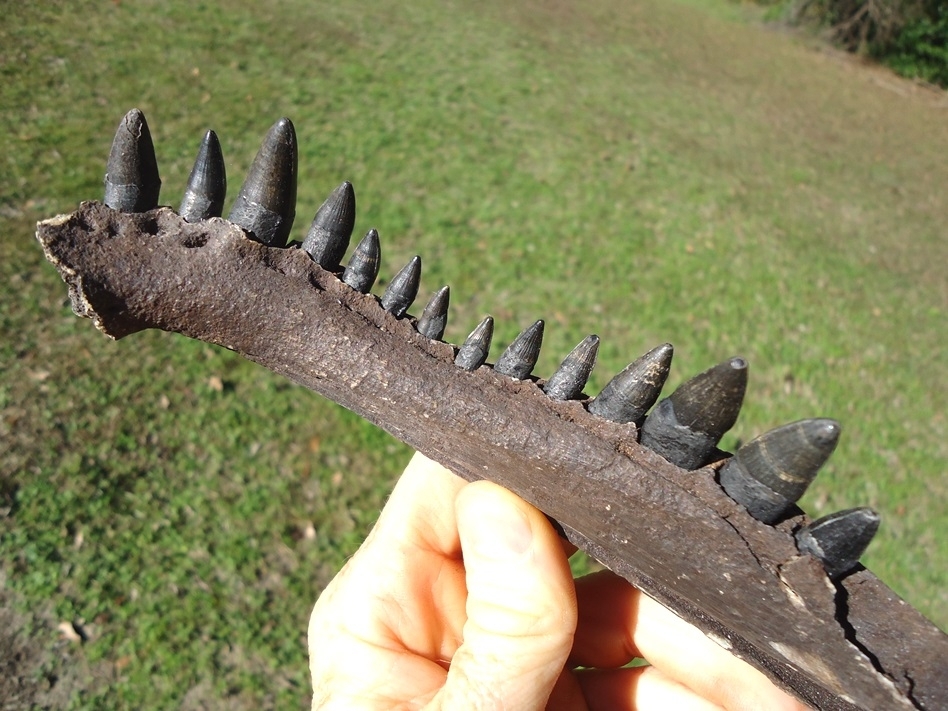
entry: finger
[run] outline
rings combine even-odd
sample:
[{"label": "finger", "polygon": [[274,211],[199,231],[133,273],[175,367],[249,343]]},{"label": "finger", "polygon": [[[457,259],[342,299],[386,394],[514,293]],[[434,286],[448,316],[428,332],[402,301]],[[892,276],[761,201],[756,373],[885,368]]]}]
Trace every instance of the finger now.
[{"label": "finger", "polygon": [[646,595],[641,595],[638,607],[638,628],[635,635],[636,644],[644,657],[670,677],[684,684],[700,695],[731,711],[751,711],[755,709],[772,709],[776,711],[804,711],[807,707],[778,688],[761,672],[733,655],[698,629]]},{"label": "finger", "polygon": [[462,630],[463,640],[452,661],[445,685],[437,698],[437,708],[458,709],[516,708],[527,711],[543,708],[569,654],[576,620],[574,588],[570,570],[558,538],[545,516],[511,493],[489,482],[477,482],[462,489],[457,500],[457,519],[467,575],[467,620]]},{"label": "finger", "polygon": [[460,546],[455,518],[454,501],[459,491],[466,485],[465,481],[442,466],[419,453],[415,453],[395,487],[367,541],[371,545],[372,538],[381,537],[386,538],[386,547],[396,545],[401,548],[420,549],[449,556],[460,555]]},{"label": "finger", "polygon": [[576,674],[568,668],[561,671],[548,700],[545,711],[590,711],[585,698],[584,693]]},{"label": "finger", "polygon": [[577,580],[578,624],[570,663],[593,667],[618,667],[637,657],[643,657],[670,679],[681,683],[701,696],[727,709],[762,708],[781,710],[793,710],[806,708],[779,689],[763,674],[729,652],[702,632],[609,571],[603,571]]},{"label": "finger", "polygon": [[667,709],[678,711],[720,711],[721,707],[699,696],[689,688],[669,678],[652,666],[604,670],[584,670],[575,672],[590,711],[663,711]]},{"label": "finger", "polygon": [[641,655],[636,644],[634,633],[637,625],[640,591],[610,571],[604,570],[579,578],[576,582],[578,610],[578,623],[570,660],[572,664],[587,667],[607,668],[620,667]]},{"label": "finger", "polygon": [[[454,498],[465,482],[437,464],[416,454],[397,484],[376,525],[359,550],[322,593],[311,616],[310,639],[313,643],[331,638],[357,639],[365,648],[376,648],[409,653],[445,666],[459,645],[465,614],[466,587],[454,512]],[[313,659],[319,659],[318,650],[313,649]],[[319,660],[323,665],[333,660]]]}]

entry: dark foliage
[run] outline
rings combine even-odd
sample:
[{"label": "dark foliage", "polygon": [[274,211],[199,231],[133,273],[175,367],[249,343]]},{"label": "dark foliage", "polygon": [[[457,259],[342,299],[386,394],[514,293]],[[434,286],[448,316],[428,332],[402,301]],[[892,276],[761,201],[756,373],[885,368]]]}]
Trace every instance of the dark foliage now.
[{"label": "dark foliage", "polygon": [[919,78],[948,87],[948,5],[945,0],[792,0],[783,3],[770,0],[760,0],[762,4],[781,5],[787,9],[786,16],[791,23],[827,28],[833,42],[850,51],[871,55],[906,76]]},{"label": "dark foliage", "polygon": [[903,75],[917,77],[948,88],[948,7],[941,7],[932,18],[923,17],[905,26],[893,43],[882,51],[874,50],[874,54]]}]

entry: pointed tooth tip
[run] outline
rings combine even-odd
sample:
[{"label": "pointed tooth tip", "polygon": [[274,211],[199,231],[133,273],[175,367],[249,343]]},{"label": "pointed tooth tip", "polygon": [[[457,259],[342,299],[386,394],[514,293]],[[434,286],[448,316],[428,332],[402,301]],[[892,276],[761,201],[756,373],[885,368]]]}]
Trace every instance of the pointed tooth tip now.
[{"label": "pointed tooth tip", "polygon": [[444,286],[434,293],[426,305],[421,316],[416,323],[416,328],[419,333],[432,340],[440,340],[443,336],[447,321],[447,315],[450,291],[448,286]]},{"label": "pointed tooth tip", "polygon": [[742,357],[733,357],[702,372],[683,383],[669,396],[659,403],[645,421],[641,430],[640,443],[656,452],[678,466],[688,470],[694,470],[706,464],[720,439],[736,422],[742,405],[747,383],[747,363]]},{"label": "pointed tooth tip", "polygon": [[858,566],[859,560],[877,533],[881,520],[879,514],[869,507],[860,507],[841,511],[830,514],[807,524],[796,533],[797,546],[801,552],[813,555],[821,561],[828,575],[834,579],[841,577]]},{"label": "pointed tooth tip", "polygon": [[291,120],[284,116],[270,127],[249,169],[229,215],[228,219],[252,234],[256,240],[268,246],[281,248],[285,246],[295,218],[297,189],[298,156],[295,129]]},{"label": "pointed tooth tip", "polygon": [[286,143],[291,149],[295,150],[296,146],[296,136],[295,127],[292,121],[286,117],[282,117],[271,126],[264,139],[263,145],[279,143]]},{"label": "pointed tooth tip", "polygon": [[416,255],[392,278],[384,292],[381,301],[383,308],[391,313],[397,318],[403,317],[414,301],[417,296],[421,274],[421,258]]},{"label": "pointed tooth tip", "polygon": [[153,141],[143,111],[134,107],[124,115],[115,132],[111,145],[106,167],[104,205],[123,212],[143,212],[157,207],[161,183]]},{"label": "pointed tooth tip", "polygon": [[178,212],[187,221],[193,223],[213,217],[221,216],[227,188],[226,170],[219,141],[215,132],[209,129],[204,134],[181,201]]},{"label": "pointed tooth tip", "polygon": [[[696,375],[678,387],[669,397],[675,405],[676,414],[690,426],[708,414],[708,397],[718,397],[718,419],[722,419],[721,427],[726,420],[728,424],[720,433],[721,435],[734,424],[742,403],[747,381],[748,364],[743,358],[735,357],[714,366]],[[726,410],[730,410],[729,416],[722,418]]]},{"label": "pointed tooth tip", "polygon": [[771,525],[786,516],[812,483],[820,470],[836,447],[840,426],[832,419],[808,419],[794,422],[768,431],[742,446],[720,471],[719,482],[730,497],[745,507],[752,516]]},{"label": "pointed tooth tip", "polygon": [[552,398],[558,400],[571,400],[580,395],[596,362],[600,340],[598,335],[593,334],[586,337],[572,349],[543,387],[544,392]]},{"label": "pointed tooth tip", "polygon": [[835,446],[841,434],[841,424],[835,420],[827,418],[815,418],[801,422],[808,440],[815,445],[820,446]]},{"label": "pointed tooth tip", "polygon": [[127,123],[131,123],[136,124],[147,123],[143,112],[137,108],[131,108],[125,115],[123,120]]},{"label": "pointed tooth tip", "polygon": [[543,337],[544,322],[541,318],[525,329],[510,343],[498,359],[494,367],[495,372],[517,379],[522,380],[529,377],[538,359]]},{"label": "pointed tooth tip", "polygon": [[674,353],[674,347],[669,343],[665,343],[655,347],[643,355],[640,360],[644,362],[650,362],[658,365],[662,367],[666,370],[670,370],[670,366]]},{"label": "pointed tooth tip", "polygon": [[654,348],[627,365],[622,371],[612,378],[599,395],[590,402],[588,408],[590,412],[605,419],[620,423],[634,422],[640,424],[646,413],[658,398],[669,372],[673,350],[672,346],[666,343]]},{"label": "pointed tooth tip", "polygon": [[380,265],[380,248],[378,231],[371,227],[359,242],[349,260],[348,264],[343,272],[343,281],[351,287],[362,293],[369,293],[377,278]]},{"label": "pointed tooth tip", "polygon": [[322,268],[334,271],[338,268],[349,245],[355,223],[356,203],[354,190],[350,181],[344,181],[332,191],[315,212],[302,247]]},{"label": "pointed tooth tip", "polygon": [[472,371],[484,364],[488,355],[493,334],[494,318],[488,314],[475,328],[459,348],[455,358],[455,364],[465,370]]}]

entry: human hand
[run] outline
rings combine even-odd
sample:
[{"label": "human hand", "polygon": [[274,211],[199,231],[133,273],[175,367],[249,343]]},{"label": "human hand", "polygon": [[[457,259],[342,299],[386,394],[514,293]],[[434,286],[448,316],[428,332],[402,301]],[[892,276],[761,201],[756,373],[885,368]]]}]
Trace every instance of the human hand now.
[{"label": "human hand", "polygon": [[[414,456],[365,543],[318,598],[309,624],[309,650],[314,689],[313,709],[539,710],[748,710],[798,711],[807,708],[775,687],[767,678],[608,570],[573,581],[567,559],[572,550],[557,535],[543,513],[497,485],[484,481],[470,484],[422,456]],[[652,666],[624,668],[636,656],[648,659]]]}]

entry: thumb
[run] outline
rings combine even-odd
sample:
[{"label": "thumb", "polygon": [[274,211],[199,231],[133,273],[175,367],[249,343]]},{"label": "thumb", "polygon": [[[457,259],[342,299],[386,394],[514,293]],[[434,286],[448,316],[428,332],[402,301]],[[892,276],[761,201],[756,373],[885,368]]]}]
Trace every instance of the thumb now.
[{"label": "thumb", "polygon": [[575,590],[569,566],[557,535],[543,514],[503,488],[485,481],[464,486],[456,500],[456,515],[464,562],[468,595],[466,605],[467,618],[462,631],[462,643],[453,657],[444,687],[434,700],[434,706],[446,709],[543,709],[570,652],[577,619]]}]

